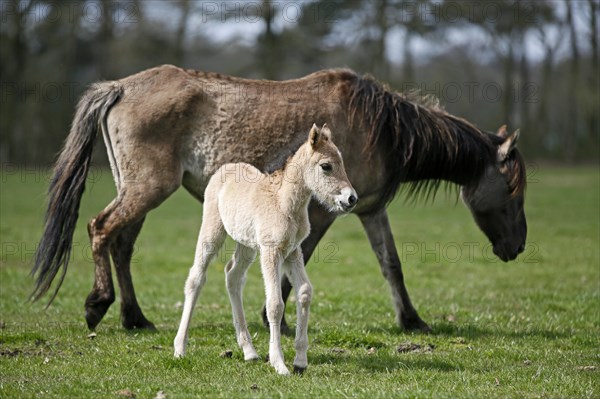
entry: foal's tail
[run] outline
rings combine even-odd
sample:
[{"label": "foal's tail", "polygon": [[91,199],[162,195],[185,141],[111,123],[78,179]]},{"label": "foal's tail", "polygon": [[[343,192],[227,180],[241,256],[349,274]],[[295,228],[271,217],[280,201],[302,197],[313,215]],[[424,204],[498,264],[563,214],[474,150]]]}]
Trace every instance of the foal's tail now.
[{"label": "foal's tail", "polygon": [[60,280],[48,304],[54,300],[64,279],[72,250],[72,239],[78,217],[78,211],[90,164],[96,136],[100,128],[106,131],[106,118],[111,107],[119,101],[123,94],[123,87],[114,82],[94,85],[87,90],[79,101],[69,135],[55,165],[53,177],[48,190],[49,200],[46,214],[44,231],[36,252],[35,261],[31,273],[35,279],[35,287],[29,299],[36,301],[48,291],[61,266],[63,267]]}]

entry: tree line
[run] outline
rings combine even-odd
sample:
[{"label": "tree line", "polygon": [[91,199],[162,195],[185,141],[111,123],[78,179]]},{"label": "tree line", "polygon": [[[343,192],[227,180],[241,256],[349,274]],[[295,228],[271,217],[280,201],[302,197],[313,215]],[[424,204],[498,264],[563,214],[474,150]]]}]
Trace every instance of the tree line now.
[{"label": "tree line", "polygon": [[545,1],[519,0],[316,0],[198,1],[182,0],[166,2],[133,0],[64,2],[35,0],[1,1],[0,7],[0,158],[3,163],[51,163],[67,133],[78,97],[92,81],[116,79],[162,63],[253,78],[282,79],[296,77],[327,67],[349,67],[360,73],[369,73],[395,90],[436,96],[449,112],[465,117],[485,129],[494,130],[504,124],[523,132],[520,145],[527,158],[573,163],[599,160],[600,68],[598,54],[598,18],[600,13],[599,0],[567,0]]}]

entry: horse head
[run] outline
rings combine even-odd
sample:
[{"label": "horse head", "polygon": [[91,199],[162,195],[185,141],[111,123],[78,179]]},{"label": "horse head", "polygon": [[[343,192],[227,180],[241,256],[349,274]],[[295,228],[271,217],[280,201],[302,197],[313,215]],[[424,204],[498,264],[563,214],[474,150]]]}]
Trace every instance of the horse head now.
[{"label": "horse head", "polygon": [[314,124],[313,124],[306,144],[308,148],[308,161],[304,169],[304,177],[307,187],[313,192],[313,196],[332,211],[350,212],[354,208],[358,201],[358,197],[356,192],[349,181],[344,166],[342,156],[339,150],[332,140],[330,130],[325,123],[320,129]]},{"label": "horse head", "polygon": [[524,209],[524,196],[526,183],[525,164],[516,146],[519,136],[518,130],[509,135],[506,130],[506,126],[502,126],[495,135],[490,135],[497,146],[497,154],[496,161],[487,167],[480,179],[473,184],[463,186],[461,193],[463,200],[472,213],[477,224],[493,245],[493,252],[504,261],[514,260],[525,248],[527,229],[526,219]]}]

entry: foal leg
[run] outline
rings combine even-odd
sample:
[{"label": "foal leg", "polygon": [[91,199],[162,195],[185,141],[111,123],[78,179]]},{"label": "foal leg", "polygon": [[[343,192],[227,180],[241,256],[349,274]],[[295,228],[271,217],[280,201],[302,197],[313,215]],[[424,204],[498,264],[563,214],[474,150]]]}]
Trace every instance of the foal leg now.
[{"label": "foal leg", "polygon": [[387,279],[392,291],[398,324],[405,330],[418,330],[422,332],[431,332],[430,328],[419,316],[413,306],[404,283],[404,279],[398,254],[396,249],[387,214],[386,209],[382,209],[374,214],[359,215],[361,221],[364,227],[373,250],[378,258],[383,275]]},{"label": "foal leg", "polygon": [[301,374],[307,367],[307,360],[308,338],[307,334],[310,304],[312,297],[312,287],[305,270],[302,254],[299,249],[289,256],[284,264],[284,268],[291,281],[294,288],[297,300],[297,316],[296,337],[295,344],[296,354],[294,362],[294,371]]},{"label": "foal leg", "polygon": [[203,218],[195,254],[194,262],[189,272],[184,289],[185,297],[181,321],[174,342],[174,356],[177,358],[184,356],[188,340],[188,331],[194,306],[201,290],[206,280],[206,271],[210,262],[218,252],[224,241],[226,236],[225,230],[219,215],[216,202],[210,202],[205,202]]},{"label": "foal leg", "polygon": [[280,324],[283,315],[284,307],[281,292],[281,274],[280,272],[283,259],[279,250],[269,246],[261,246],[260,252],[261,258],[261,269],[265,285],[267,316],[269,323],[270,333],[269,356],[270,363],[275,369],[277,373],[286,375],[290,373],[285,365],[281,344]]},{"label": "foal leg", "polygon": [[233,259],[229,261],[225,268],[226,280],[226,285],[232,307],[233,321],[236,332],[236,337],[238,344],[243,351],[245,360],[255,360],[260,358],[252,344],[251,336],[248,330],[243,307],[243,288],[245,284],[247,270],[256,256],[256,252],[253,248],[246,247],[238,243],[236,249]]},{"label": "foal leg", "polygon": [[119,233],[115,241],[111,246],[111,253],[114,264],[120,289],[121,299],[121,320],[123,327],[127,329],[142,328],[151,330],[155,330],[155,326],[151,322],[147,320],[138,304],[130,272],[130,264],[134,249],[134,244],[144,222],[144,217],[141,220],[126,227]]},{"label": "foal leg", "polygon": [[[330,212],[322,206],[317,201],[311,201],[309,205],[309,214],[311,229],[309,236],[303,242],[301,246],[303,255],[303,264],[305,267],[321,239],[335,220],[336,215]],[[292,289],[292,285],[285,274],[282,279],[282,295],[285,305]],[[284,312],[281,323],[281,334],[291,336],[292,332],[286,321]],[[264,326],[268,328],[269,324],[266,314],[266,307],[263,307],[262,316]]]}]

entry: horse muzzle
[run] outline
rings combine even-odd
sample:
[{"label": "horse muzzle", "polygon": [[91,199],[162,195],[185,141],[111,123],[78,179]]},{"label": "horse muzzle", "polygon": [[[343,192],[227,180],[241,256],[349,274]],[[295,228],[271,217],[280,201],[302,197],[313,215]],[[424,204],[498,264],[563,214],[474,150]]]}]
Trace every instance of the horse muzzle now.
[{"label": "horse muzzle", "polygon": [[349,187],[342,188],[341,194],[336,197],[336,203],[340,211],[345,212],[351,212],[354,208],[358,202],[358,197],[354,189]]},{"label": "horse muzzle", "polygon": [[525,248],[525,244],[523,243],[516,245],[508,243],[499,244],[493,245],[493,250],[494,254],[504,262],[515,260],[519,254],[523,252]]}]

